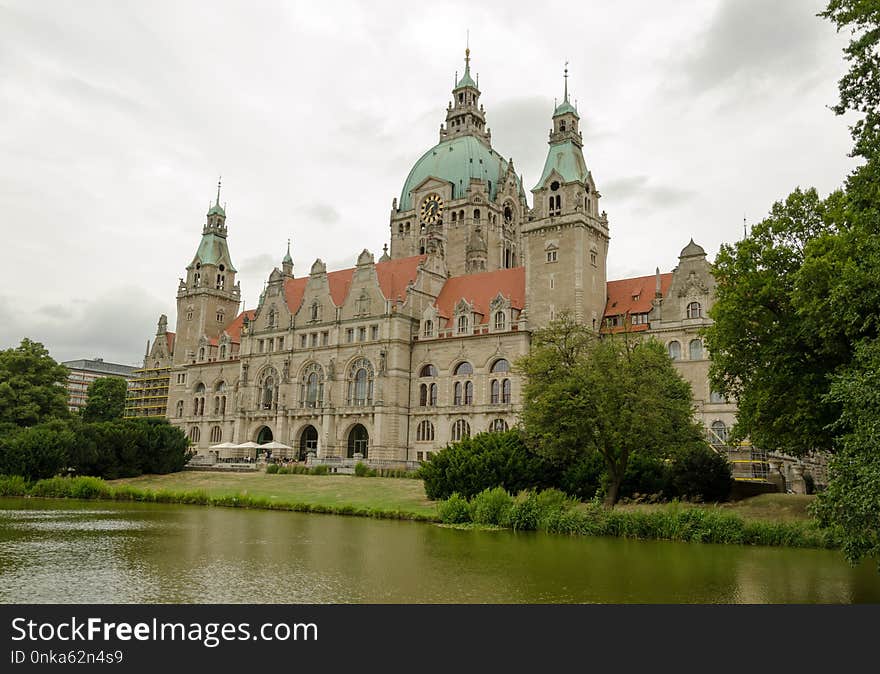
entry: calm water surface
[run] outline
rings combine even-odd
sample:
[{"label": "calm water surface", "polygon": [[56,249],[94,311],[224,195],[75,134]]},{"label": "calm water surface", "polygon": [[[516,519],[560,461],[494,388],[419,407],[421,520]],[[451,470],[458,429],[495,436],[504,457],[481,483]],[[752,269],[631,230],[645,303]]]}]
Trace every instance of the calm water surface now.
[{"label": "calm water surface", "polygon": [[531,533],[459,531],[426,524],[280,512],[156,504],[0,499],[0,603],[589,603],[802,603],[880,603],[880,577],[871,563],[851,568],[838,552],[571,537]]}]

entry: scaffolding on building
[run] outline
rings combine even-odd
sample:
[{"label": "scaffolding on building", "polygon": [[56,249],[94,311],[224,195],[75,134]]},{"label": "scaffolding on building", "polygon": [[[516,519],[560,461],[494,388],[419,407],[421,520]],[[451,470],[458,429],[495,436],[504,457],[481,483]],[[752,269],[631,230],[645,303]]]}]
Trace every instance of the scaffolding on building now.
[{"label": "scaffolding on building", "polygon": [[166,417],[171,367],[161,367],[159,368],[144,368],[133,371],[133,379],[129,380],[124,418],[144,417]]},{"label": "scaffolding on building", "polygon": [[714,450],[727,458],[731,466],[731,473],[734,481],[753,482],[769,482],[770,466],[766,450],[755,447],[747,439],[736,444],[730,444],[726,431],[722,434],[711,428],[707,428],[707,441]]}]

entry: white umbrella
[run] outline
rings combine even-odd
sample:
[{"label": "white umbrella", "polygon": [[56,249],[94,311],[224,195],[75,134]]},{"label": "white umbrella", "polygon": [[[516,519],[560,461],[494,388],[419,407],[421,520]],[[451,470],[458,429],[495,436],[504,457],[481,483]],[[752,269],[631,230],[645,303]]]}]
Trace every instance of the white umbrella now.
[{"label": "white umbrella", "polygon": [[236,452],[240,457],[247,456],[254,456],[256,451],[250,451],[261,446],[258,443],[251,441],[233,446],[235,450],[244,450]]},{"label": "white umbrella", "polygon": [[271,450],[273,455],[277,455],[286,458],[292,449],[292,447],[274,440],[266,444],[260,445],[261,448]]}]

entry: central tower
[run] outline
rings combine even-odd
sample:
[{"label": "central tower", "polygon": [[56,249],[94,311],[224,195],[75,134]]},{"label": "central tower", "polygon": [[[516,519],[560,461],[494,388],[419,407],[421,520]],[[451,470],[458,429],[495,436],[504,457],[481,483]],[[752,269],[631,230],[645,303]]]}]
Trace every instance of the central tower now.
[{"label": "central tower", "polygon": [[390,219],[391,259],[431,253],[442,254],[450,276],[458,276],[478,270],[489,271],[522,265],[520,228],[529,213],[521,179],[516,175],[512,159],[506,160],[491,147],[491,131],[486,125],[486,112],[480,101],[481,92],[471,73],[470,48],[465,51],[465,69],[461,79],[456,75],[452,98],[447,107],[445,123],[440,126],[439,143],[422,155],[407,176],[399,200],[394,198]]}]

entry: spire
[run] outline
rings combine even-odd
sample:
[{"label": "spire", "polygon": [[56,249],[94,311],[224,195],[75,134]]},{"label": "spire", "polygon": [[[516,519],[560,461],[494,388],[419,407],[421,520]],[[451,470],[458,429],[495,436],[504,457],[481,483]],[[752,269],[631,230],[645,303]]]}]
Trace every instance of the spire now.
[{"label": "spire", "polygon": [[219,207],[219,201],[221,188],[222,176],[218,177],[217,193],[215,205]]},{"label": "spire", "polygon": [[466,87],[471,87],[475,89],[478,89],[477,83],[472,79],[470,72],[470,60],[469,37],[469,30],[468,32],[467,45],[465,51],[465,70],[463,76],[457,82],[454,90]]},{"label": "spire", "polygon": [[565,62],[564,77],[564,101],[568,103],[568,89],[567,85],[568,75],[568,61]]},{"label": "spire", "polygon": [[285,276],[293,276],[293,262],[292,258],[290,254],[290,238],[287,241],[287,251],[282,261],[282,271]]},{"label": "spire", "polygon": [[[221,207],[219,199],[220,199],[220,195],[222,176],[218,179],[216,199],[214,204],[209,207],[208,216],[218,215],[225,219],[226,215],[224,207]],[[221,223],[215,223],[218,224],[223,224]]]}]

